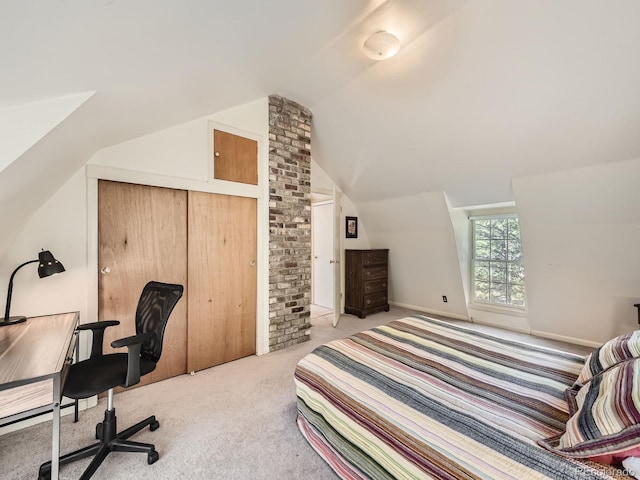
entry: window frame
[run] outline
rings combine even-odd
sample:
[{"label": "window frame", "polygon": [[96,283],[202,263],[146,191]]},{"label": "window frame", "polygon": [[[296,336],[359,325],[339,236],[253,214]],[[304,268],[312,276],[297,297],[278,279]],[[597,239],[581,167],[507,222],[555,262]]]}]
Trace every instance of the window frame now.
[{"label": "window frame", "polygon": [[[513,305],[509,303],[500,303],[489,300],[478,300],[476,297],[476,262],[484,260],[476,258],[476,220],[494,220],[515,218],[520,225],[518,216],[516,212],[507,212],[483,213],[483,214],[469,215],[468,217],[470,224],[469,232],[470,236],[470,253],[469,257],[470,265],[470,276],[469,280],[470,286],[470,298],[469,307],[503,313],[521,315],[527,312],[527,305],[526,272],[524,272],[524,254],[522,246],[522,238],[520,233],[519,237],[521,256],[519,261],[499,260],[486,260],[504,263],[507,268],[509,263],[516,263],[522,266],[524,274],[524,278],[522,283],[524,299],[524,306]],[[521,285],[509,282],[508,273],[505,282],[508,291],[508,285]]]}]

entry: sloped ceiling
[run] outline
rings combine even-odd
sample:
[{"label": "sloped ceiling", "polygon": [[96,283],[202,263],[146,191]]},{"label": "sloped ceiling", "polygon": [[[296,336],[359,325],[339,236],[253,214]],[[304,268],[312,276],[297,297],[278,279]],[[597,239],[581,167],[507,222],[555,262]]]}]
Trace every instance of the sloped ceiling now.
[{"label": "sloped ceiling", "polygon": [[480,0],[467,2],[414,41],[397,56],[374,67],[354,79],[314,108],[316,160],[341,184],[355,202],[444,189],[455,207],[511,200],[510,178],[640,157],[640,63],[635,60],[640,39],[640,1],[516,1]]},{"label": "sloped ceiling", "polygon": [[[0,213],[4,225],[15,226],[62,185],[93,153],[101,148],[272,94],[287,96],[312,109],[314,117],[313,157],[355,202],[444,190],[454,206],[511,200],[511,178],[640,157],[640,61],[640,3],[636,0],[352,0],[225,0],[11,0],[0,3],[0,109],[94,91],[94,95],[25,153],[1,161],[9,166],[0,173],[0,190],[5,190]],[[384,28],[397,34],[404,45],[398,56],[380,63],[365,58],[359,49],[366,36]],[[5,134],[0,142],[12,142]]]}]

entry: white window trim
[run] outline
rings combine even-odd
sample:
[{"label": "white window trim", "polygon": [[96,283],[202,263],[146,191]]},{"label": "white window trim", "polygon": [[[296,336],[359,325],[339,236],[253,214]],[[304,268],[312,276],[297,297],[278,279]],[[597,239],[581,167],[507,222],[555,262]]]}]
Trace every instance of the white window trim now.
[{"label": "white window trim", "polygon": [[474,237],[475,229],[471,222],[475,220],[486,220],[504,218],[519,218],[512,205],[506,208],[492,209],[484,209],[474,212],[475,214],[468,213],[467,217],[470,223],[469,234],[470,255],[469,256],[469,274],[470,298],[468,308],[521,317],[526,317],[528,310],[527,308],[528,304],[526,284],[525,279],[525,306],[521,307],[490,302],[483,302],[475,300],[475,250],[474,252],[475,241]]},{"label": "white window trim", "polygon": [[[469,309],[481,310],[490,312],[518,317],[527,317],[527,310],[526,306],[523,308],[512,306],[508,306],[506,305],[502,306],[498,304],[479,302],[472,302],[468,306]],[[526,304],[526,299],[525,300],[525,306]]]}]

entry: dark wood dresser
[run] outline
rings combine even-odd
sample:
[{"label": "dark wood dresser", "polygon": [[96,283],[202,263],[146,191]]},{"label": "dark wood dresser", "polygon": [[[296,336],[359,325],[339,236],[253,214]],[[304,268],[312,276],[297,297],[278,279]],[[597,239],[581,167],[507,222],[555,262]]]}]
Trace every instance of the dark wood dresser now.
[{"label": "dark wood dresser", "polygon": [[370,250],[345,250],[345,285],[346,289],[345,306],[345,313],[355,314],[363,319],[367,314],[384,310],[389,312],[388,295],[388,249],[372,249]]}]

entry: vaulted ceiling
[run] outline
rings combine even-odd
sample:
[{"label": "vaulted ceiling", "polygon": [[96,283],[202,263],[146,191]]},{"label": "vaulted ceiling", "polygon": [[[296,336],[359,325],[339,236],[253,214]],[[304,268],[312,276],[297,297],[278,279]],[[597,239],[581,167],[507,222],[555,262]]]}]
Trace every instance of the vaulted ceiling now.
[{"label": "vaulted ceiling", "polygon": [[[515,177],[640,157],[640,2],[633,0],[274,0],[7,0],[0,3],[0,123],[4,131],[0,145],[0,218],[9,225],[30,214],[101,148],[275,93],[309,106],[314,115],[313,157],[355,202],[444,190],[455,207],[511,200],[510,181]],[[379,63],[365,57],[360,48],[366,36],[385,28],[401,38],[402,48],[396,57]]]}]

